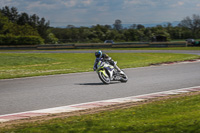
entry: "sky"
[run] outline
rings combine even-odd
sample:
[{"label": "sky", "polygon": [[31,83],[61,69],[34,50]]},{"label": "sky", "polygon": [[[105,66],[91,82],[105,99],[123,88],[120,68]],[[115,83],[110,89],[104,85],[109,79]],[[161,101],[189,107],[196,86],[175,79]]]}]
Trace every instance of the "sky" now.
[{"label": "sky", "polygon": [[40,17],[44,17],[45,19],[50,21],[50,25],[55,27],[71,25],[78,26],[88,26],[100,24],[101,25],[107,25],[105,24],[112,25],[118,19],[122,21],[122,24],[147,24],[167,22],[181,21],[186,17],[195,14],[200,14],[200,0],[0,0],[0,8],[7,6],[12,7],[16,7],[19,12],[25,12],[29,14],[29,15],[36,14]]}]

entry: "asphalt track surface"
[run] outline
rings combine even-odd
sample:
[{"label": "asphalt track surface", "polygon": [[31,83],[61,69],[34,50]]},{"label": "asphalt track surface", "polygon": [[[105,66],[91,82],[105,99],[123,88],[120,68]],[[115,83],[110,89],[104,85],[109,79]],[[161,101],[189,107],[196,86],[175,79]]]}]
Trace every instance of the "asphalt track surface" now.
[{"label": "asphalt track surface", "polygon": [[[113,82],[109,85],[104,85],[99,79],[95,72],[78,73],[70,74],[66,74],[47,76],[43,76],[26,78],[12,79],[0,80],[0,115],[42,109],[69,105],[88,102],[110,99],[132,96],[177,89],[191,87],[196,86],[200,86],[200,62],[194,62],[196,63],[178,64],[169,65],[146,67],[125,69],[125,73],[127,73],[129,80],[127,83]],[[199,54],[199,51],[196,52],[191,54]],[[191,53],[191,51],[187,51],[186,53]],[[90,51],[81,51],[84,52],[92,52]],[[116,52],[115,50],[110,52]]]}]

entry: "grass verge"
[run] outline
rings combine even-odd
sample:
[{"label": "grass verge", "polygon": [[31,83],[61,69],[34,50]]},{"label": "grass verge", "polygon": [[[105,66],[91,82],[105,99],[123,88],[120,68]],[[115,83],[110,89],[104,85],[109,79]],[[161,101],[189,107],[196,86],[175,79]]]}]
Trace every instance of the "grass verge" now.
[{"label": "grass verge", "polygon": [[[92,71],[94,60],[94,54],[90,53],[35,53],[0,53],[0,79],[4,79],[24,77],[37,76],[48,75],[59,74],[70,73],[81,72],[85,72]],[[129,68],[149,66],[149,65],[158,63],[189,60],[193,59],[200,58],[200,56],[196,55],[179,54],[157,53],[110,53],[109,56],[111,56],[114,60],[118,61],[118,66],[121,68]]]},{"label": "grass verge", "polygon": [[200,106],[199,107],[200,98],[199,91],[197,94],[190,96],[184,95],[186,96],[181,96],[174,98],[166,98],[160,101],[154,101],[148,104],[140,104],[136,106],[126,109],[120,109],[113,111],[104,111],[100,113],[87,115],[75,116],[66,118],[58,119],[54,119],[42,122],[29,123],[18,125],[14,125],[8,129],[0,128],[2,132],[34,132],[40,133],[45,132],[51,133],[56,132],[135,132],[139,133],[154,132],[162,133],[175,132],[180,132],[195,133],[200,132],[200,112],[199,114]]},{"label": "grass verge", "polygon": [[168,47],[164,48],[104,48],[102,49],[109,50],[200,50],[200,47]]}]

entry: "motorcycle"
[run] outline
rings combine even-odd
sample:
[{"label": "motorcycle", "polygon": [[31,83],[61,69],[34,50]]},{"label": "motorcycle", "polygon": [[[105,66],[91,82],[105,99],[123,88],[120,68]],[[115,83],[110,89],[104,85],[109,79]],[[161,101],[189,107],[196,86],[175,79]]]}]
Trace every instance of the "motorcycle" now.
[{"label": "motorcycle", "polygon": [[[128,77],[127,76],[124,72],[124,71],[120,69],[118,70],[111,65],[106,61],[102,60],[100,60],[97,65],[97,67],[96,71],[100,79],[104,84],[108,84],[112,81],[119,81],[124,82],[124,83],[128,81]],[[115,66],[117,63],[118,62],[115,62]]]}]

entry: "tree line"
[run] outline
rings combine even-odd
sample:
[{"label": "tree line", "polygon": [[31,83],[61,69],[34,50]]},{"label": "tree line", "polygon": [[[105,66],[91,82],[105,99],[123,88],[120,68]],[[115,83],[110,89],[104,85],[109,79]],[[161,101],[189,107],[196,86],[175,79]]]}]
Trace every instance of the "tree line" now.
[{"label": "tree line", "polygon": [[144,25],[140,24],[133,24],[129,27],[124,28],[121,20],[115,20],[114,24],[112,25],[101,25],[97,24],[97,25],[89,27],[76,27],[72,25],[65,26],[67,27],[65,28],[51,28],[51,32],[59,39],[61,43],[76,42],[93,42],[97,43],[99,42],[103,42],[106,40],[113,40],[119,42],[143,41],[148,41],[146,42],[152,41],[152,38],[156,36],[163,36],[167,38],[167,41],[181,39],[193,38],[196,39],[200,38],[200,16],[195,14],[191,17],[187,17],[182,20],[177,26],[173,26],[172,23],[168,23],[164,25],[158,25],[154,27],[145,27]]},{"label": "tree line", "polygon": [[196,14],[192,15],[191,17],[187,16],[176,26],[173,26],[170,22],[164,25],[158,25],[154,27],[146,27],[141,24],[133,24],[128,27],[123,27],[122,21],[118,19],[111,25],[102,25],[98,24],[94,26],[88,27],[76,27],[73,25],[68,25],[64,28],[60,28],[50,27],[50,21],[46,21],[45,18],[41,18],[35,14],[31,15],[25,12],[19,13],[15,7],[9,8],[7,5],[0,10],[0,35],[9,36],[34,36],[41,37],[44,41],[44,43],[85,43],[92,42],[96,43],[103,42],[106,40],[113,40],[119,42],[143,41],[151,41],[152,38],[156,36],[165,36],[168,41],[176,39],[182,39],[193,38],[195,39],[200,38],[200,16]]},{"label": "tree line", "polygon": [[[27,37],[33,38],[38,37],[44,40],[44,43],[48,43],[48,41],[53,41],[50,39],[54,39],[55,37],[53,36],[52,38],[52,34],[50,30],[50,22],[45,20],[45,18],[41,18],[35,14],[31,15],[28,15],[30,14],[24,12],[20,13],[18,12],[17,8],[14,7],[10,8],[7,6],[6,6],[1,9],[0,10],[0,32],[1,38],[3,35],[3,38],[12,38],[26,37],[27,40]],[[7,40],[9,39],[5,39]],[[30,40],[32,40],[31,38]]]}]

